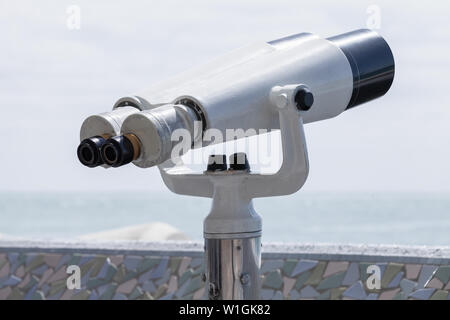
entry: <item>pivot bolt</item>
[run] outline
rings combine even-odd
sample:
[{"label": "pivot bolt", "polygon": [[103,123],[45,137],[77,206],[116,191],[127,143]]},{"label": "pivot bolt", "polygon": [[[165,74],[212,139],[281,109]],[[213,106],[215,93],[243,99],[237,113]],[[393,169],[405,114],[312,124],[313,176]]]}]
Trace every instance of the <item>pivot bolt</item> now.
[{"label": "pivot bolt", "polygon": [[314,102],[314,97],[310,90],[306,88],[301,88],[296,94],[294,99],[296,104],[297,108],[302,111],[308,111],[312,106]]},{"label": "pivot bolt", "polygon": [[226,171],[227,169],[227,162],[226,155],[210,155],[208,160],[207,171],[209,172],[222,171]]},{"label": "pivot bolt", "polygon": [[250,171],[250,168],[248,160],[246,154],[242,152],[238,153],[235,153],[231,155],[230,156],[230,168],[228,169],[237,171],[239,170],[242,171]]},{"label": "pivot bolt", "polygon": [[249,285],[250,281],[250,277],[248,273],[243,273],[242,275],[241,273],[240,280],[241,284],[245,286],[248,285]]}]

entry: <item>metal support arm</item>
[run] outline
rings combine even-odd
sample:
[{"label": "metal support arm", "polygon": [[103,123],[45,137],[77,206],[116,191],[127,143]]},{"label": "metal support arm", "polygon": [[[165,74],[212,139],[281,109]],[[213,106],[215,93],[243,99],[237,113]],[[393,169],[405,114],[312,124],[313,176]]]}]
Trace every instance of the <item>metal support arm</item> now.
[{"label": "metal support arm", "polygon": [[298,109],[295,100],[296,92],[307,87],[300,85],[290,85],[281,87],[274,87],[269,94],[269,98],[273,107],[277,110],[279,116],[283,155],[283,161],[279,170],[274,174],[263,175],[240,170],[194,173],[178,159],[176,165],[171,159],[158,166],[163,180],[169,189],[178,194],[213,198],[212,208],[204,223],[206,278],[208,282],[209,299],[259,299],[260,278],[259,273],[261,253],[260,248],[262,225],[262,219],[254,210],[252,202],[253,198],[285,195],[293,193],[300,189],[306,180],[308,173],[308,161],[301,113]]},{"label": "metal support arm", "polygon": [[[306,144],[301,113],[297,108],[294,99],[297,91],[307,86],[301,85],[289,85],[281,87],[278,86],[273,88],[270,93],[270,100],[273,106],[277,111],[279,116],[282,146],[283,160],[281,167],[275,174],[262,174],[248,173],[248,177],[242,181],[249,198],[265,197],[286,195],[294,193],[300,189],[305,182],[308,175],[309,167]],[[158,166],[164,182],[171,191],[178,194],[212,198],[214,193],[214,185],[211,180],[209,175],[202,173],[195,173],[181,162],[181,158],[176,166],[170,159]]]}]

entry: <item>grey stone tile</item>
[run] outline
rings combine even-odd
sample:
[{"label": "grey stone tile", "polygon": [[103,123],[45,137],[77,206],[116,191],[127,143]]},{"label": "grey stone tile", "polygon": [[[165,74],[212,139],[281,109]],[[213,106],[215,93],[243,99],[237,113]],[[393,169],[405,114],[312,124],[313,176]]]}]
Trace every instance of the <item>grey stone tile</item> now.
[{"label": "grey stone tile", "polygon": [[416,289],[423,289],[429,280],[431,280],[432,277],[438,268],[437,266],[433,265],[424,265],[420,273]]},{"label": "grey stone tile", "polygon": [[55,266],[55,270],[59,270],[63,265],[67,264],[69,260],[70,260],[72,255],[71,254],[67,254],[63,256],[59,261],[56,267]]},{"label": "grey stone tile", "polygon": [[42,286],[41,291],[45,294],[43,295],[47,295],[48,291],[49,293],[50,286],[46,283]]},{"label": "grey stone tile", "polygon": [[14,286],[21,282],[23,280],[18,277],[13,275],[12,275],[4,282],[0,285],[7,287],[5,286]]},{"label": "grey stone tile", "polygon": [[152,257],[148,258],[146,258],[142,260],[139,264],[137,268],[137,271],[140,273],[145,272],[150,269],[154,270],[154,266],[155,267],[160,264],[160,258]]},{"label": "grey stone tile", "polygon": [[184,294],[185,295],[189,294],[201,288],[203,284],[203,281],[201,280],[201,276],[198,276],[194,278],[190,282],[188,286],[187,286],[185,291]]},{"label": "grey stone tile", "polygon": [[396,289],[384,290],[380,295],[379,300],[393,300],[393,298],[397,296],[397,295],[400,291],[400,288],[394,288]]},{"label": "grey stone tile", "polygon": [[275,293],[275,291],[270,289],[262,289],[260,294],[260,298],[263,300],[271,300],[273,297]]},{"label": "grey stone tile", "polygon": [[291,300],[296,300],[300,299],[300,294],[297,290],[293,289],[295,290],[291,290],[289,294],[290,301]]},{"label": "grey stone tile", "polygon": [[381,273],[380,276],[381,274],[381,279],[383,279],[384,275],[385,272],[388,265],[388,263],[386,262],[377,262],[379,263],[375,263],[380,269]]},{"label": "grey stone tile", "polygon": [[440,266],[436,272],[434,276],[438,278],[441,282],[445,284],[446,283],[450,280],[450,265],[446,265],[448,266]]},{"label": "grey stone tile", "polygon": [[113,300],[128,300],[126,295],[121,293],[118,293],[116,292],[113,297]]},{"label": "grey stone tile", "polygon": [[321,294],[317,297],[317,300],[329,300],[330,298],[330,294],[331,290],[327,290]]},{"label": "grey stone tile", "polygon": [[291,275],[298,262],[298,260],[294,259],[287,259],[284,263],[284,264],[281,270],[284,275],[289,276]]},{"label": "grey stone tile", "polygon": [[106,290],[100,297],[101,300],[111,300],[115,293],[117,286],[117,284],[111,284]]},{"label": "grey stone tile", "polygon": [[195,268],[199,266],[203,263],[204,259],[202,258],[196,258],[192,259],[192,260],[190,264],[190,267]]},{"label": "grey stone tile", "polygon": [[407,296],[413,291],[417,284],[417,283],[411,280],[407,279],[402,279],[400,282],[400,286],[402,290],[403,293]]},{"label": "grey stone tile", "polygon": [[282,300],[284,299],[283,295],[281,291],[276,291],[272,299],[273,300]]},{"label": "grey stone tile", "polygon": [[327,266],[323,275],[324,278],[326,278],[333,275],[337,273],[345,272],[348,269],[349,263],[348,261],[330,261]]},{"label": "grey stone tile", "polygon": [[[102,285],[98,287],[97,287],[95,291],[97,291],[98,295],[98,296],[102,296],[106,291],[109,288],[110,284],[108,283],[103,285]],[[93,289],[92,291],[94,291]]]},{"label": "grey stone tile", "polygon": [[54,294],[47,297],[45,298],[48,300],[59,300],[63,294],[64,292],[64,290],[60,290],[60,291]]},{"label": "grey stone tile", "polygon": [[180,298],[184,296],[185,294],[185,292],[189,285],[191,281],[191,279],[189,278],[183,283],[175,293],[175,296],[178,298]]},{"label": "grey stone tile", "polygon": [[142,284],[142,289],[147,292],[152,293],[154,293],[157,289],[153,282],[150,280],[147,281]]},{"label": "grey stone tile", "polygon": [[90,295],[88,299],[89,300],[98,300],[99,298],[98,294],[97,294],[96,290],[92,290]]},{"label": "grey stone tile", "polygon": [[449,293],[448,292],[448,291],[441,290],[437,290],[430,298],[430,300],[446,300]]},{"label": "grey stone tile", "polygon": [[95,256],[91,255],[83,255],[78,263],[79,266],[83,265],[88,262],[89,262],[94,259]]},{"label": "grey stone tile", "polygon": [[388,285],[387,288],[394,288],[398,287],[401,281],[404,277],[404,272],[402,271],[396,275]]},{"label": "grey stone tile", "polygon": [[429,288],[425,289],[420,289],[415,291],[409,295],[409,297],[421,300],[427,300],[429,299],[436,289],[432,288]]},{"label": "grey stone tile", "polygon": [[22,253],[23,254],[19,254],[17,258],[16,256],[13,262],[10,261],[11,267],[10,273],[15,273],[18,268],[24,264],[25,264],[27,256],[26,255]]},{"label": "grey stone tile", "polygon": [[306,282],[309,278],[312,272],[310,271],[306,271],[308,272],[302,273],[299,277],[298,275],[295,285],[295,287],[297,290],[301,289]]},{"label": "grey stone tile", "polygon": [[187,280],[192,278],[193,274],[193,270],[191,269],[187,269],[189,270],[185,271],[179,279],[179,286],[182,286]]},{"label": "grey stone tile", "polygon": [[[403,264],[393,263],[389,263],[382,274],[381,285],[382,288],[388,288],[390,284],[403,268],[404,266]],[[399,278],[398,282],[401,280]]]},{"label": "grey stone tile", "polygon": [[142,257],[136,256],[126,256],[123,263],[128,271],[136,271],[137,267],[141,261],[142,259]]},{"label": "grey stone tile", "polygon": [[27,300],[31,300],[33,298],[34,294],[36,291],[38,284],[36,283],[31,289],[30,288],[26,294],[24,299]]},{"label": "grey stone tile", "polygon": [[133,300],[137,299],[138,298],[144,294],[144,291],[138,286],[136,286],[132,293],[128,296],[128,299]]},{"label": "grey stone tile", "polygon": [[25,261],[25,265],[29,265],[30,263],[37,255],[36,253],[30,253],[26,255]]},{"label": "grey stone tile", "polygon": [[33,300],[45,300],[45,296],[43,292],[39,290],[37,291],[32,295],[30,299]]},{"label": "grey stone tile", "polygon": [[367,295],[366,300],[377,300],[378,296],[378,294],[376,293],[371,293]]},{"label": "grey stone tile", "polygon": [[368,272],[367,274],[367,268],[373,263],[362,262],[360,263],[359,264],[359,268],[360,280],[364,282],[365,282],[369,276]]},{"label": "grey stone tile", "polygon": [[322,280],[317,287],[318,290],[321,290],[335,288],[340,287],[343,279],[345,275],[345,272],[342,272],[335,274],[328,277]]},{"label": "grey stone tile", "polygon": [[39,267],[32,270],[31,269],[31,273],[37,275],[41,276],[48,268],[48,266],[44,264]]},{"label": "grey stone tile", "polygon": [[315,267],[318,263],[318,261],[314,260],[309,260],[304,259],[300,260],[290,276],[293,277],[298,275]]},{"label": "grey stone tile", "polygon": [[398,292],[393,298],[393,300],[406,300],[407,298],[407,296],[402,292]]},{"label": "grey stone tile", "polygon": [[169,293],[169,294],[163,296],[158,300],[172,300],[174,293]]},{"label": "grey stone tile", "polygon": [[346,286],[350,286],[357,282],[359,279],[360,275],[359,271],[359,267],[358,263],[354,262],[350,264],[350,265],[348,268],[344,278],[342,282],[342,285]]},{"label": "grey stone tile", "polygon": [[303,298],[315,298],[321,295],[316,291],[312,286],[308,285],[300,291],[300,297]]},{"label": "grey stone tile", "polygon": [[168,266],[169,258],[167,257],[163,257],[160,262],[158,266],[150,276],[150,279],[157,279],[163,276],[166,272],[167,266]]},{"label": "grey stone tile", "polygon": [[275,270],[277,271],[273,271],[266,275],[263,283],[263,287],[275,289],[281,289],[283,282],[280,270]]},{"label": "grey stone tile", "polygon": [[90,277],[92,269],[87,272],[83,274],[81,274],[82,278],[81,276],[81,287],[84,288],[85,288]]},{"label": "grey stone tile", "polygon": [[15,253],[9,252],[11,253],[7,253],[7,256],[10,263],[12,265],[16,262],[19,256],[19,253]]},{"label": "grey stone tile", "polygon": [[71,254],[69,261],[68,259],[67,265],[79,265],[80,259],[81,261],[81,256],[78,254],[73,254],[72,256]]},{"label": "grey stone tile", "polygon": [[111,269],[116,269],[117,267],[108,259],[106,259],[104,263],[96,277],[100,279],[105,279],[109,277],[111,273]]},{"label": "grey stone tile", "polygon": [[119,285],[116,290],[117,293],[130,294],[134,289],[137,285],[137,283],[138,283],[136,278],[133,278]]},{"label": "grey stone tile", "polygon": [[261,274],[265,274],[265,273],[274,271],[282,267],[284,262],[283,260],[266,260],[262,265],[261,270]]},{"label": "grey stone tile", "polygon": [[343,296],[346,297],[363,300],[364,298],[365,300],[367,296],[365,291],[363,287],[363,285],[361,281],[359,281],[357,282],[349,288],[343,292]]},{"label": "grey stone tile", "polygon": [[154,269],[151,269],[147,271],[139,276],[138,281],[139,283],[143,283],[148,281],[148,279],[149,281],[152,273],[153,273]]},{"label": "grey stone tile", "polygon": [[165,272],[164,276],[159,279],[155,282],[157,285],[161,285],[168,282],[169,279],[171,274],[171,270],[170,269],[166,269]]}]

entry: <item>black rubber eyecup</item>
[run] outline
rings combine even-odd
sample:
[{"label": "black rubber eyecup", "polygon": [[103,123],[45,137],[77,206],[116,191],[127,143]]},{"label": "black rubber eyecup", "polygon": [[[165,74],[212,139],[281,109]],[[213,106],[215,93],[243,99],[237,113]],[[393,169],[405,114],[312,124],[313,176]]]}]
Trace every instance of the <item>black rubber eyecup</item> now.
[{"label": "black rubber eyecup", "polygon": [[231,155],[230,156],[230,170],[243,171],[248,171],[250,170],[250,166],[248,161],[247,156],[244,152],[238,152],[240,153],[235,153]]},{"label": "black rubber eyecup", "polygon": [[106,140],[100,136],[95,136],[90,138],[84,139],[79,145],[77,149],[77,155],[80,162],[84,165],[88,167],[96,167],[103,164],[102,158],[100,154],[100,150]]},{"label": "black rubber eyecup", "polygon": [[118,136],[107,139],[101,148],[101,156],[105,164],[107,164],[113,167],[118,167],[130,163],[133,159],[134,150],[133,146],[131,142],[127,137],[123,136]]},{"label": "black rubber eyecup", "polygon": [[208,159],[207,171],[211,172],[218,171],[226,171],[227,169],[227,162],[226,155],[210,155]]}]

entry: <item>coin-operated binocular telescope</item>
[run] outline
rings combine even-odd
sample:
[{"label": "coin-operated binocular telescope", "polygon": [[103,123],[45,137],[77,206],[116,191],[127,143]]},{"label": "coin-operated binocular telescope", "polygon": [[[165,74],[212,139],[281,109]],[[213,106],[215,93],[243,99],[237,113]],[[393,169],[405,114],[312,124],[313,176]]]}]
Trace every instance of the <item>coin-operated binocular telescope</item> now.
[{"label": "coin-operated binocular telescope", "polygon": [[[210,299],[258,299],[260,285],[259,276],[262,221],[251,205],[253,198],[292,194],[301,188],[308,176],[308,161],[303,124],[335,117],[344,111],[384,95],[392,84],[395,69],[393,55],[386,41],[371,30],[359,30],[326,39],[307,33],[303,33],[268,42],[255,43],[232,52],[202,66],[183,73],[137,94],[124,97],[117,101],[112,111],[88,117],[81,126],[81,142],[77,151],[79,160],[86,166],[118,167],[131,162],[142,168],[158,166],[164,182],[171,191],[180,194],[213,198],[212,208],[204,223],[206,278]],[[274,175],[251,172],[245,153],[232,154],[228,162],[224,155],[211,155],[205,172],[194,172],[182,163],[180,156],[191,148],[201,147],[218,142],[205,139],[210,128],[225,134],[227,129],[258,130],[280,129],[281,134],[283,161],[279,170]],[[181,131],[187,132],[188,139],[182,142],[188,147],[177,149],[181,142],[173,137]]]}]

